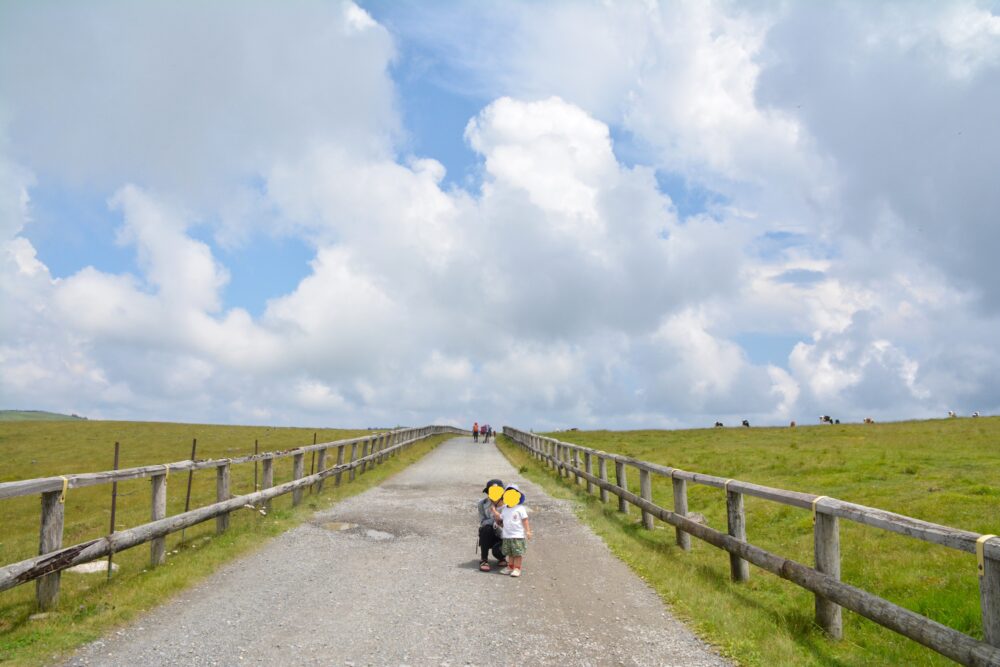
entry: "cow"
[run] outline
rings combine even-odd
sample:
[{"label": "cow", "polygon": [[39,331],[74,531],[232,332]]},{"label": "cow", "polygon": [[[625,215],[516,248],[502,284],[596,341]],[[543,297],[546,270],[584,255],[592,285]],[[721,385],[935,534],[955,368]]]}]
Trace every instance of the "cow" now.
[{"label": "cow", "polygon": [[715,428],[720,428],[724,427],[724,424],[720,421],[716,421],[714,425]]},{"label": "cow", "polygon": [[875,423],[873,419],[870,417],[865,417],[863,421],[864,421],[864,424],[873,424]]},{"label": "cow", "polygon": [[974,418],[978,418],[980,415],[981,414],[977,411],[974,411],[971,416]]},{"label": "cow", "polygon": [[750,428],[750,423],[748,420],[744,419],[743,421],[742,419],[742,426],[748,428]]},{"label": "cow", "polygon": [[950,410],[948,412],[948,416],[949,418],[953,418],[957,417],[957,415],[954,411]]},{"label": "cow", "polygon": [[820,423],[833,424],[834,420],[828,415],[823,415],[819,417],[819,419]]},{"label": "cow", "polygon": [[792,420],[790,423],[790,428],[795,428],[796,426],[796,421]]}]

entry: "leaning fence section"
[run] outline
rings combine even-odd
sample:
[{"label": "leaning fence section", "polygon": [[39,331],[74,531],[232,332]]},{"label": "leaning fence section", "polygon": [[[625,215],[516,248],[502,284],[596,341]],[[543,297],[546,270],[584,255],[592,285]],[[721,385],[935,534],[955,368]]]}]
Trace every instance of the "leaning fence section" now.
[{"label": "leaning fence section", "polygon": [[[39,556],[0,567],[0,592],[34,580],[40,609],[51,609],[58,601],[61,570],[150,542],[150,561],[153,566],[165,563],[167,535],[214,518],[219,534],[228,530],[230,513],[248,505],[269,507],[272,498],[291,493],[293,506],[300,504],[305,490],[311,486],[318,492],[329,477],[339,487],[346,472],[348,481],[416,443],[439,434],[464,435],[468,432],[449,426],[427,426],[392,430],[349,439],[314,444],[279,452],[270,452],[235,458],[183,461],[118,470],[41,478],[0,483],[0,499],[39,494],[41,502]],[[72,489],[143,478],[151,480],[151,522],[68,547],[63,547],[65,494]],[[167,517],[167,484],[172,474],[212,468],[216,471],[217,502]],[[232,465],[261,464],[261,481],[253,493],[232,497],[229,492]],[[274,486],[275,461],[292,459],[292,481]],[[316,470],[305,475],[305,456],[309,452],[317,456]]]},{"label": "leaning fence section", "polygon": [[[609,502],[609,494],[616,496],[619,511],[627,513],[631,504],[639,509],[644,528],[653,529],[656,518],[675,527],[677,546],[689,551],[691,535],[727,552],[733,581],[748,581],[750,563],[797,584],[815,594],[815,616],[817,624],[833,638],[842,638],[842,608],[846,608],[965,665],[1000,667],[1000,538],[993,535],[982,535],[824,496],[785,490],[673,468],[585,447],[505,426],[502,433],[561,477],[573,477],[578,485],[585,480],[588,494],[599,490],[601,502]],[[840,580],[840,518],[977,555],[984,642]],[[814,520],[814,565],[810,567],[753,545],[748,541],[743,499],[746,495],[810,511]],[[722,532],[688,518],[687,488],[689,483],[718,488],[725,492],[727,512],[727,532]],[[653,504],[651,475],[671,479],[673,494],[673,510]],[[638,476],[638,495],[629,489],[631,473]]]}]

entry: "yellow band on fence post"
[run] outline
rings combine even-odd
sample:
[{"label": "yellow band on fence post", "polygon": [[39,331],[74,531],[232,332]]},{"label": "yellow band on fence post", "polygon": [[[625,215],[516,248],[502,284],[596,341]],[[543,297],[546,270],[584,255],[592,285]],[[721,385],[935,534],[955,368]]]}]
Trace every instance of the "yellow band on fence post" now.
[{"label": "yellow band on fence post", "polygon": [[728,494],[728,485],[732,482],[736,480],[732,479],[727,479],[724,483],[724,489]]},{"label": "yellow band on fence post", "polygon": [[981,579],[985,574],[985,557],[984,550],[986,541],[997,536],[992,534],[984,534],[977,539],[976,546],[977,567],[978,575]]},{"label": "yellow band on fence post", "polygon": [[815,521],[816,523],[817,503],[821,500],[828,499],[828,496],[817,496],[812,502],[812,520],[815,525]]},{"label": "yellow band on fence post", "polygon": [[170,468],[169,464],[164,464],[164,480],[165,484],[168,481],[170,472]]},{"label": "yellow band on fence post", "polygon": [[66,476],[60,476],[63,482],[61,494],[59,498],[59,503],[63,504],[65,503],[66,493],[68,489],[69,481]]}]

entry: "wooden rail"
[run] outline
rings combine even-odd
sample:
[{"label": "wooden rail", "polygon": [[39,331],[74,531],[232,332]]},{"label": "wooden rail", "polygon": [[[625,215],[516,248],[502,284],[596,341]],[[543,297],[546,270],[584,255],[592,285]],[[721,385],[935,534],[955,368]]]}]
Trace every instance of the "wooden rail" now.
[{"label": "wooden rail", "polygon": [[[313,484],[318,491],[327,477],[334,477],[334,484],[340,486],[343,472],[347,471],[352,482],[357,469],[363,472],[408,447],[429,437],[443,433],[468,434],[462,430],[447,426],[427,426],[395,430],[348,439],[310,445],[279,452],[271,452],[236,458],[205,461],[185,461],[113,471],[43,478],[0,483],[0,499],[35,494],[41,495],[41,520],[39,556],[0,567],[0,592],[35,579],[38,607],[48,609],[57,604],[61,571],[147,542],[151,543],[151,566],[165,563],[165,536],[210,519],[216,519],[216,529],[219,534],[228,529],[230,512],[246,506],[261,504],[268,507],[273,498],[291,492],[294,506],[300,504],[304,490]],[[151,479],[151,522],[69,547],[62,547],[64,516],[63,494],[70,489],[146,477]],[[217,503],[166,517],[167,480],[170,472],[216,468]],[[232,465],[261,462],[263,467],[262,488],[253,493],[230,498],[230,471]],[[274,460],[289,457],[293,459],[293,480],[274,487]],[[304,475],[304,455],[308,452],[319,452],[318,472]],[[327,450],[337,448],[336,465],[326,468]],[[361,458],[357,456],[359,442],[363,445]],[[349,446],[350,457],[345,463],[345,451]]]},{"label": "wooden rail", "polygon": [[[731,577],[734,581],[748,581],[751,563],[815,593],[816,624],[837,640],[842,636],[841,608],[846,608],[965,665],[1000,667],[1000,538],[965,531],[823,496],[791,491],[672,468],[565,442],[504,426],[503,434],[558,474],[586,480],[589,494],[594,486],[600,489],[601,501],[608,502],[608,492],[619,498],[619,510],[627,513],[629,503],[641,510],[643,527],[653,528],[653,516],[675,527],[677,545],[689,551],[691,535],[729,553]],[[840,582],[839,517],[977,555],[985,643],[866,591]],[[744,494],[811,511],[815,519],[814,538],[814,568],[792,561],[748,543],[743,502]],[[688,519],[687,482],[720,488],[727,493],[727,533]],[[673,486],[674,510],[668,510],[652,503],[650,475],[670,478]],[[639,471],[640,495],[628,489],[627,466]],[[615,463],[615,483],[608,481],[608,460]],[[592,459],[597,458],[599,475],[592,473]],[[579,454],[583,454],[586,469],[579,469]]]}]

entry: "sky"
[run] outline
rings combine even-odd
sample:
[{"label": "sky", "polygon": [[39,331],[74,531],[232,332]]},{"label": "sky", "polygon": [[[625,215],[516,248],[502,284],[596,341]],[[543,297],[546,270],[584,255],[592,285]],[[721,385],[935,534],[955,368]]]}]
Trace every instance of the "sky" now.
[{"label": "sky", "polygon": [[691,1],[412,2],[71,2],[12,0],[0,4],[0,408],[49,410],[106,419],[345,427],[486,422],[528,428],[676,428],[731,424],[807,424],[827,414],[846,422],[1000,413],[1000,2],[752,2]]}]

